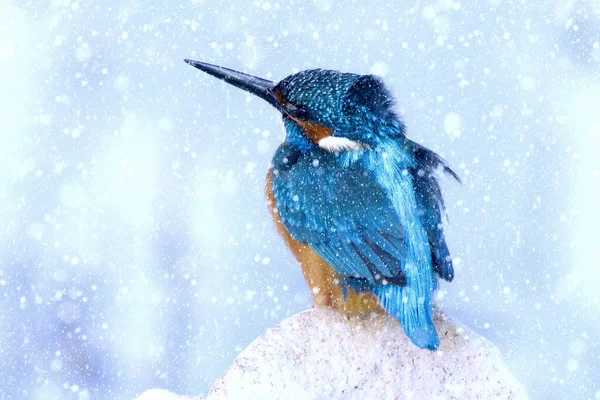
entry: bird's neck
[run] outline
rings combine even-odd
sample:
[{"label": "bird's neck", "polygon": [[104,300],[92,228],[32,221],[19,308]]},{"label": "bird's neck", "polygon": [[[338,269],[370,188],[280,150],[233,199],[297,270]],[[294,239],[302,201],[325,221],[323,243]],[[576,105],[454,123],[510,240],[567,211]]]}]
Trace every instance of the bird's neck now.
[{"label": "bird's neck", "polygon": [[313,150],[318,146],[311,139],[304,134],[302,127],[293,121],[286,119],[284,122],[286,133],[286,142],[299,151],[304,154]]}]

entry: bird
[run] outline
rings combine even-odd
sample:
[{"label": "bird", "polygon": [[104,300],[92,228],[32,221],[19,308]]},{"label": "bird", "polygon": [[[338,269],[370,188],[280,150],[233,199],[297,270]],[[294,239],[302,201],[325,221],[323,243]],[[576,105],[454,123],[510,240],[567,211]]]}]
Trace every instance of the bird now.
[{"label": "bird", "polygon": [[208,63],[185,59],[189,65],[267,101],[280,112],[285,130],[285,139],[275,152],[266,180],[266,199],[278,232],[301,266],[316,307],[329,307],[350,313],[382,310],[398,320],[411,342],[419,348],[434,351],[441,345],[433,320],[433,298],[440,278],[449,282],[454,278],[454,269],[441,221],[446,214],[439,181],[443,171],[460,182],[459,177],[438,154],[407,137],[405,124],[396,111],[394,98],[380,77],[323,69],[302,70],[276,82]]}]

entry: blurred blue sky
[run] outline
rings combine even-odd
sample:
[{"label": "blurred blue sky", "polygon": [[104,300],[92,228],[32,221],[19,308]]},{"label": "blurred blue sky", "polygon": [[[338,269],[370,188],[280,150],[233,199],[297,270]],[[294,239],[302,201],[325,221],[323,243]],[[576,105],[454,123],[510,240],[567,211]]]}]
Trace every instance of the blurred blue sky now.
[{"label": "blurred blue sky", "polygon": [[463,186],[444,181],[450,223],[446,231],[457,269],[453,284],[442,284],[439,302],[443,309],[497,344],[517,377],[526,385],[533,399],[600,398],[600,268],[598,199],[600,195],[600,3],[594,0],[508,1],[380,1],[362,2],[304,1],[190,2],[161,4],[143,0],[84,2],[0,1],[0,381],[0,397],[8,399],[128,399],[151,387],[164,387],[183,394],[202,394],[249,342],[282,319],[312,306],[300,269],[275,232],[263,199],[264,179],[272,154],[284,136],[277,112],[264,103],[195,70],[182,61],[184,57],[219,64],[274,80],[303,69],[318,67],[382,75],[393,92],[412,138],[442,154],[463,178]]}]

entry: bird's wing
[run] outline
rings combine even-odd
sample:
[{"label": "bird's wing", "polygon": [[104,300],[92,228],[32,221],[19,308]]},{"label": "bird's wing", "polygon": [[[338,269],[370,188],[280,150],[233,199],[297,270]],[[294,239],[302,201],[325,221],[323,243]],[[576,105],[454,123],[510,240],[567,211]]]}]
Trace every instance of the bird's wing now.
[{"label": "bird's wing", "polygon": [[447,246],[442,224],[442,216],[445,211],[444,203],[437,177],[437,170],[442,170],[460,182],[458,175],[452,171],[441,157],[432,151],[408,139],[403,138],[405,147],[412,151],[417,162],[413,172],[415,192],[418,205],[422,211],[423,219],[431,249],[433,266],[435,272],[443,279],[447,281],[452,281],[454,274],[452,260]]},{"label": "bird's wing", "polygon": [[289,147],[281,147],[274,159],[273,189],[279,214],[284,225],[295,239],[309,245],[342,275],[367,279],[370,284],[379,285],[384,281],[398,285],[406,285],[403,269],[407,253],[405,234],[398,215],[385,191],[377,182],[373,174],[355,164],[342,168],[336,165],[334,154],[322,152],[301,156]]}]

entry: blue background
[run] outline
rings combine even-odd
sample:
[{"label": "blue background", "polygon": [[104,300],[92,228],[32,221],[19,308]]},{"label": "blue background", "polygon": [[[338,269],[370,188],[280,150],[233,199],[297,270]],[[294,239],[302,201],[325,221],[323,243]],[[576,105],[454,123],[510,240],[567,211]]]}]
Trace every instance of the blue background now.
[{"label": "blue background", "polygon": [[344,2],[325,1],[169,2],[161,4],[145,0],[78,2],[68,0],[19,2],[0,1],[0,368],[0,397],[8,399],[129,399],[151,387],[164,387],[182,394],[203,394],[247,344],[279,321],[312,305],[298,265],[278,238],[263,199],[264,179],[272,154],[284,136],[278,113],[264,102],[197,71],[182,61],[184,57],[215,63],[275,80],[302,69],[319,67],[382,75],[395,96],[411,137],[443,155],[463,178],[464,185],[443,181],[450,222],[446,232],[456,267],[455,282],[441,285],[440,302],[443,309],[498,345],[515,375],[525,384],[533,399],[600,398],[600,263],[599,240],[600,150],[600,4],[596,1],[464,1]]}]

